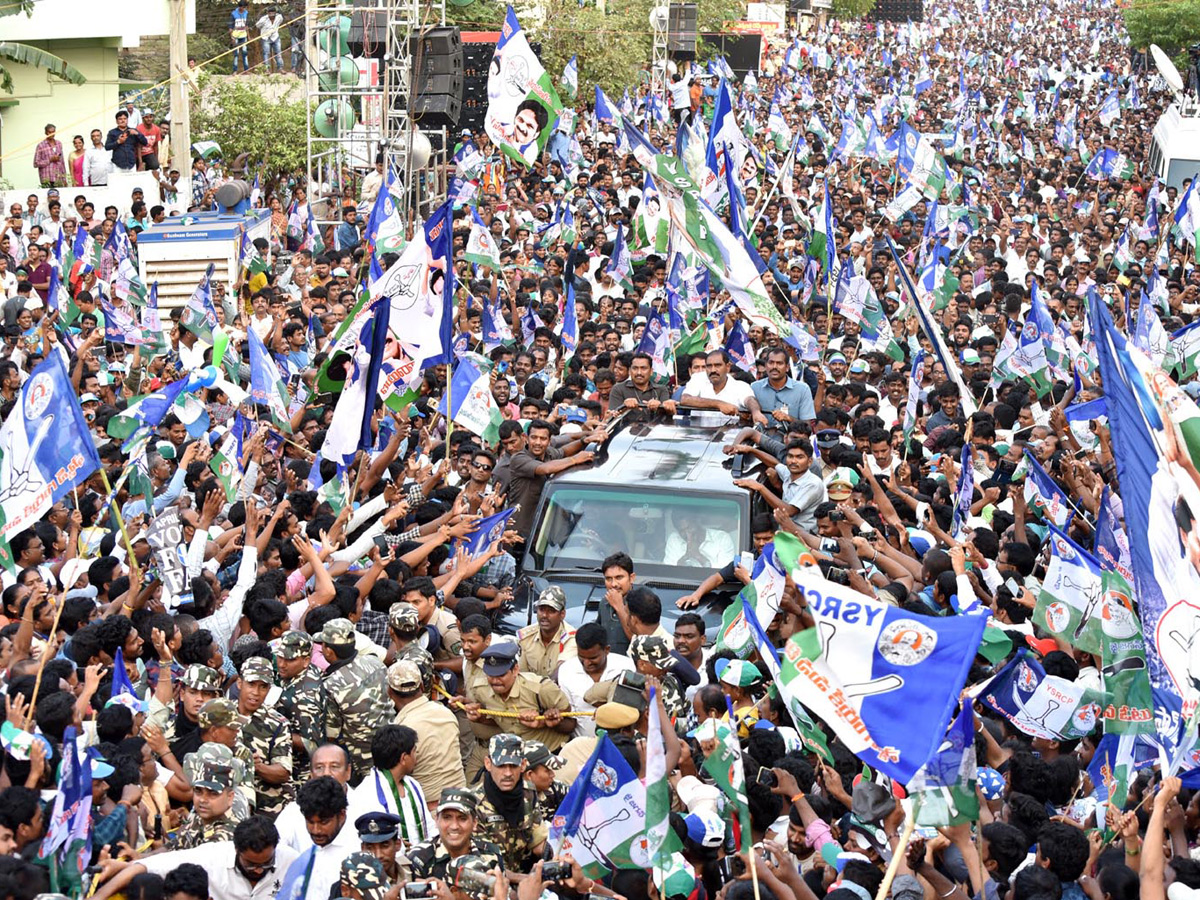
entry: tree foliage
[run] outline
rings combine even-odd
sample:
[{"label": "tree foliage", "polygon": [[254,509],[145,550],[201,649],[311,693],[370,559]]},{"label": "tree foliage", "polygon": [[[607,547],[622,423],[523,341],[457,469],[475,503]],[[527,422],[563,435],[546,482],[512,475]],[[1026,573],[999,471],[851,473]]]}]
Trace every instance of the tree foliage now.
[{"label": "tree foliage", "polygon": [[446,3],[446,24],[451,25],[458,25],[465,31],[498,31],[503,22],[506,11],[505,3],[494,0],[476,0],[468,5],[458,5],[452,2]]},{"label": "tree foliage", "polygon": [[[658,4],[652,0],[607,0],[606,10],[602,10],[590,2],[580,7],[578,0],[544,0],[539,7],[542,13],[540,20],[516,10],[532,41],[541,42],[541,59],[546,69],[557,81],[564,67],[573,55],[577,57],[580,98],[587,100],[596,84],[613,96],[618,96],[628,88],[632,90],[649,77],[649,65],[652,54],[651,9]],[[725,22],[743,18],[746,4],[740,0],[698,0],[698,27],[701,32],[720,32]]]},{"label": "tree foliage", "polygon": [[231,78],[226,79],[206,78],[201,81],[202,102],[193,105],[192,136],[193,141],[210,140],[219,144],[228,159],[243,152],[249,154],[248,161],[252,169],[260,166],[264,182],[272,183],[306,165],[306,113],[303,101],[288,102],[276,101],[264,96],[252,84]]},{"label": "tree foliage", "polygon": [[1200,0],[1186,0],[1165,4],[1158,0],[1135,0],[1122,11],[1133,48],[1145,49],[1152,43],[1156,43],[1172,56],[1176,56],[1189,45],[1200,40]]},{"label": "tree foliage", "polygon": [[834,18],[845,20],[859,19],[869,14],[875,6],[875,0],[831,0],[831,13]]}]

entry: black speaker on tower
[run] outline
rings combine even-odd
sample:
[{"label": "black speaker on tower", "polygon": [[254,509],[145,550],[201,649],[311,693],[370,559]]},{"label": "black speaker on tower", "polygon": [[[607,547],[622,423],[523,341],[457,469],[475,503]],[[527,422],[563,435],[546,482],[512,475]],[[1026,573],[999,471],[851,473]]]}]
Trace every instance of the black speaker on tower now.
[{"label": "black speaker on tower", "polygon": [[348,37],[348,48],[351,55],[371,57],[382,60],[386,51],[387,21],[386,14],[377,8],[374,0],[354,0],[354,9],[351,14],[351,25]]},{"label": "black speaker on tower", "polygon": [[668,35],[667,47],[668,53],[677,60],[687,61],[696,58],[698,7],[696,3],[669,3],[668,8]]},{"label": "black speaker on tower", "polygon": [[917,22],[924,21],[924,15],[923,0],[876,0],[875,6],[868,17],[873,20],[894,22],[898,23],[910,21]]},{"label": "black speaker on tower", "polygon": [[464,56],[460,32],[457,27],[439,26],[427,29],[422,35],[413,36],[409,44],[412,63],[411,80],[413,99],[409,109],[411,116],[421,128],[455,128],[461,115],[464,81]]}]

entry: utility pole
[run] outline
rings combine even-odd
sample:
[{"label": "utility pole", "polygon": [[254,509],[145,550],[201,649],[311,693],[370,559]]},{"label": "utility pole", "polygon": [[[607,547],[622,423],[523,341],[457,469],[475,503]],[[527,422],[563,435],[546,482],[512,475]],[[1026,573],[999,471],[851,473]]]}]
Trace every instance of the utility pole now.
[{"label": "utility pole", "polygon": [[170,8],[169,33],[170,93],[170,111],[171,115],[170,134],[174,157],[173,168],[180,170],[181,180],[189,178],[191,170],[190,159],[190,111],[189,92],[193,86],[190,81],[192,76],[188,63],[187,38],[187,0],[166,0]]}]

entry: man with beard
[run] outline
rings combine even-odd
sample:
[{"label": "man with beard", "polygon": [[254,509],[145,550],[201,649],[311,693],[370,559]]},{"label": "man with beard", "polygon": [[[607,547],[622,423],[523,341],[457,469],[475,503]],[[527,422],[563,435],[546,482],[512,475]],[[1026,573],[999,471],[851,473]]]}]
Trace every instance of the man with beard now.
[{"label": "man with beard", "polygon": [[527,871],[530,864],[541,855],[549,830],[538,810],[536,790],[524,782],[523,777],[527,765],[523,751],[523,740],[514,734],[502,734],[491,737],[485,762],[482,796],[477,809],[480,836],[501,847],[505,869],[518,872]]},{"label": "man with beard", "polygon": [[787,848],[802,873],[822,862],[821,848],[833,841],[829,824],[815,812],[807,797],[801,790],[794,776],[784,768],[771,769],[776,777],[776,783],[771,792],[793,799],[788,815]]},{"label": "man with beard", "polygon": [[356,829],[351,825],[347,827],[347,795],[343,784],[331,776],[320,776],[306,782],[298,792],[297,802],[313,846],[297,858],[283,880],[295,886],[292,896],[297,900],[325,900],[340,879],[342,860],[361,847]]},{"label": "man with beard", "polygon": [[204,843],[192,848],[153,855],[137,861],[110,860],[105,863],[105,871],[110,877],[94,895],[97,900],[103,900],[117,893],[138,875],[147,872],[156,875],[166,875],[185,863],[199,865],[208,872],[210,900],[273,900],[281,888],[281,875],[296,859],[295,851],[279,843],[278,833],[266,816],[253,816],[238,824],[233,833],[233,839]]}]

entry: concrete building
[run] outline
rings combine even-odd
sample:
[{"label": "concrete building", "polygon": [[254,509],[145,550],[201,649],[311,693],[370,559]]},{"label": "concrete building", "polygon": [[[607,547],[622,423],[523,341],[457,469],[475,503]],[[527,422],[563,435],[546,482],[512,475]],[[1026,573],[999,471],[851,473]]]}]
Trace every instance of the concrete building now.
[{"label": "concrete building", "polygon": [[[33,166],[33,153],[47,123],[55,124],[66,155],[71,152],[71,139],[76,133],[86,136],[92,128],[110,129],[122,94],[118,74],[118,50],[138,46],[144,37],[169,33],[170,0],[38,0],[31,16],[20,14],[0,18],[0,33],[6,41],[29,43],[64,59],[87,77],[87,83],[78,86],[62,81],[43,70],[6,62],[15,82],[12,95],[0,93],[0,176],[17,188],[37,186],[37,173]],[[195,0],[186,0],[187,31],[195,32]]]}]

